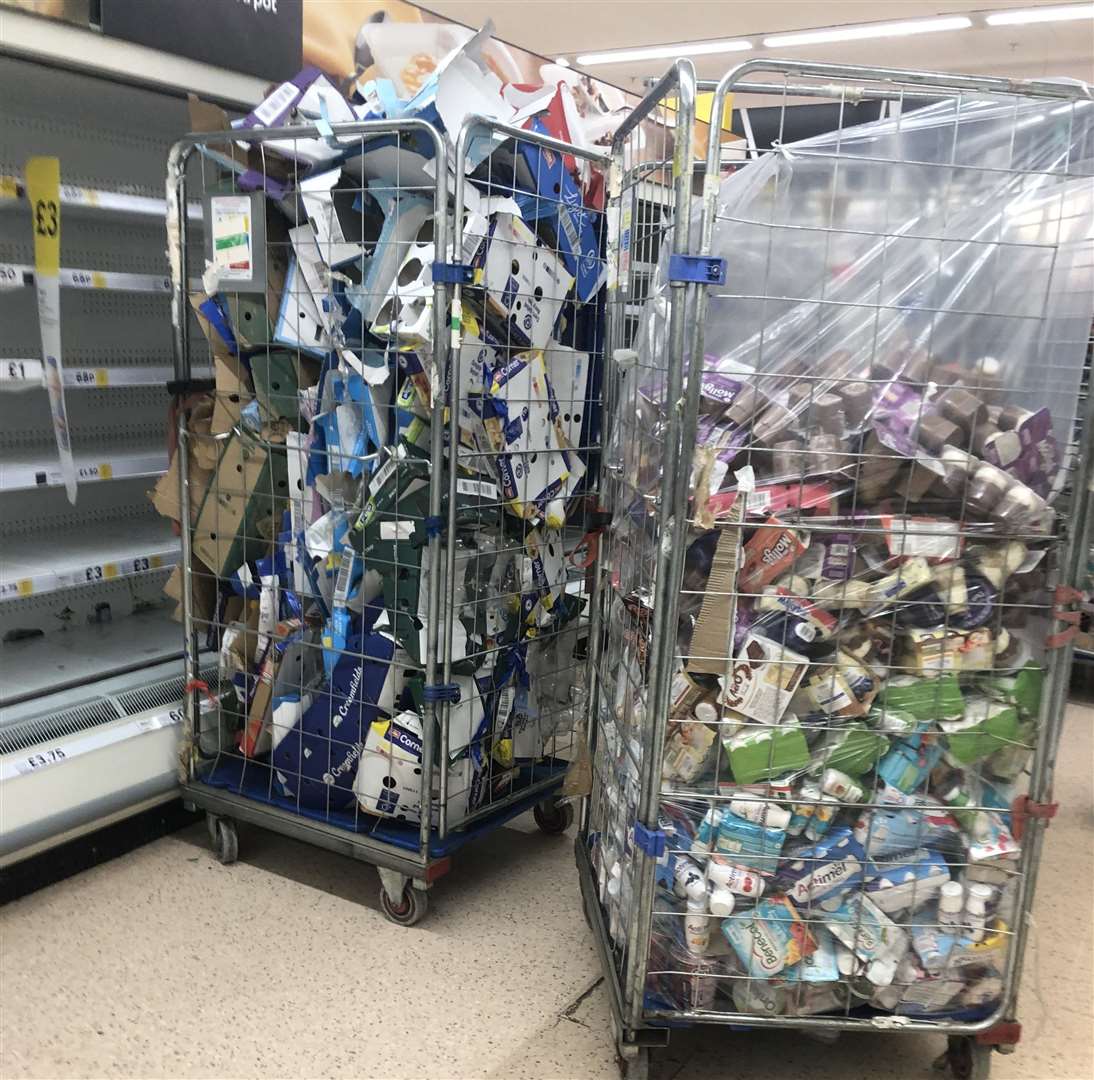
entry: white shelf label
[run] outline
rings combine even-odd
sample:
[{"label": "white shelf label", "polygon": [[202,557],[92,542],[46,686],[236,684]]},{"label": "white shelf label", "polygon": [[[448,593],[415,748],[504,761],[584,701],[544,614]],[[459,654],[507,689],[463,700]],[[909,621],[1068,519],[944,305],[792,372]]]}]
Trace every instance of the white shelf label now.
[{"label": "white shelf label", "polygon": [[[182,724],[185,716],[181,701],[174,706],[150,715],[134,718],[127,722],[111,723],[68,738],[64,743],[12,756],[0,763],[0,782],[39,771],[145,733]],[[206,712],[211,706],[203,700],[200,711]]]},{"label": "white shelf label", "polygon": [[[172,289],[170,276],[64,268],[59,269],[59,280],[62,287],[96,290],[169,294]],[[25,287],[34,284],[33,268],[28,265],[0,263],[0,289]]]}]

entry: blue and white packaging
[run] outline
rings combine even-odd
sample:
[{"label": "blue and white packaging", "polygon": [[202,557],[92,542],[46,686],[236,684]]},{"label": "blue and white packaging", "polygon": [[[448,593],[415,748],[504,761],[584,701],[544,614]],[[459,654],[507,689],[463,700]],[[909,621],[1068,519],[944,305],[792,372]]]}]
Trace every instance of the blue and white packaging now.
[{"label": "blue and white packaging", "polygon": [[949,868],[944,858],[934,849],[920,848],[893,859],[871,861],[867,868],[868,883],[865,892],[880,909],[890,914],[909,909],[916,910],[936,898],[942,885],[951,878]]},{"label": "blue and white packaging", "polygon": [[946,933],[938,921],[937,906],[931,905],[911,921],[909,928],[912,946],[922,968],[927,974],[936,975],[946,968],[951,954],[957,942],[955,935]]},{"label": "blue and white packaging", "polygon": [[761,979],[770,979],[798,962],[814,948],[813,940],[806,925],[802,922],[791,902],[782,898],[762,900],[748,912],[726,918],[721,925],[723,935],[733,948],[748,975]]},{"label": "blue and white packaging", "polygon": [[499,321],[505,332],[503,337],[517,347],[545,348],[553,333],[564,299],[574,283],[574,277],[555,254],[538,242],[536,235],[516,214],[498,213],[494,217],[481,270],[488,315]]},{"label": "blue and white packaging", "polygon": [[839,981],[841,974],[838,964],[838,943],[833,934],[823,924],[814,922],[811,926],[810,930],[816,944],[815,951],[806,956],[796,965],[785,970],[781,975],[789,983],[797,982],[810,983],[825,983]]},{"label": "blue and white packaging", "polygon": [[921,847],[955,846],[960,844],[960,832],[958,824],[951,814],[934,800],[925,799],[917,806],[912,808],[864,810],[853,827],[855,837],[864,848],[870,858],[875,859],[903,851],[912,851]]},{"label": "blue and white packaging", "polygon": [[928,776],[941,759],[944,751],[942,740],[934,733],[922,731],[895,742],[877,766],[877,775],[884,782],[906,793],[922,790]]},{"label": "blue and white packaging", "polygon": [[369,813],[411,821],[420,820],[423,757],[422,752],[423,735],[421,718],[414,711],[403,711],[391,718],[377,719],[369,726],[352,783],[352,789],[362,809]]},{"label": "blue and white packaging", "polygon": [[394,653],[394,640],[383,633],[368,633],[347,643],[347,651],[335,665],[329,687],[312,690],[310,705],[294,717],[295,710],[287,708],[279,716],[271,760],[282,795],[296,799],[302,807],[329,811],[346,809],[353,805],[354,783],[366,733],[374,719],[394,708],[396,669],[390,664]]},{"label": "blue and white packaging", "polygon": [[769,876],[775,873],[786,836],[783,830],[767,828],[754,822],[748,821],[728,811],[723,811],[720,821],[714,851],[731,864]]},{"label": "blue and white packaging", "polygon": [[908,948],[908,934],[862,893],[853,892],[831,901],[821,903],[821,916],[835,937],[867,964],[866,975],[873,985],[883,986],[892,983],[898,965]]},{"label": "blue and white packaging", "polygon": [[862,882],[865,875],[865,853],[849,828],[841,828],[830,833],[814,845],[794,852],[790,860],[779,869],[776,885],[797,904],[802,906],[839,896]]},{"label": "blue and white packaging", "polygon": [[585,467],[579,456],[568,450],[558,422],[558,407],[552,392],[541,352],[525,352],[494,370],[492,383],[485,397],[484,423],[497,456],[495,460],[504,501],[515,515],[527,519],[542,517],[550,528],[561,528],[565,521],[565,501],[585,474]]}]

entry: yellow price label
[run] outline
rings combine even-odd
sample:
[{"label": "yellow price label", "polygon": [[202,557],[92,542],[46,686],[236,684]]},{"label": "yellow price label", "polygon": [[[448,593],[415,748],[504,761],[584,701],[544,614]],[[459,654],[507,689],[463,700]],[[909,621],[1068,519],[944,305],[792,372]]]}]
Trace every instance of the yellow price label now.
[{"label": "yellow price label", "polygon": [[107,579],[111,579],[118,576],[118,569],[116,564],[103,564],[103,577]]},{"label": "yellow price label", "polygon": [[30,579],[20,579],[17,584],[17,591],[20,596],[28,596],[33,594],[33,581]]},{"label": "yellow price label", "polygon": [[107,280],[105,275],[101,272],[94,271],[96,272],[92,272],[92,287],[99,289],[107,289]]},{"label": "yellow price label", "polygon": [[0,198],[16,199],[19,195],[19,184],[16,177],[8,175],[0,175]]},{"label": "yellow price label", "polygon": [[102,480],[108,480],[112,478],[112,466],[107,463],[99,464],[98,471],[98,478]]},{"label": "yellow price label", "polygon": [[163,566],[163,560],[161,556],[152,556],[149,561],[150,561],[150,568],[159,568]]},{"label": "yellow price label", "polygon": [[35,254],[35,269],[38,274],[57,276],[60,268],[60,176],[59,159],[55,157],[36,157],[28,159],[26,166],[27,192],[31,207]]},{"label": "yellow price label", "polygon": [[109,376],[108,369],[103,368],[99,368],[94,370],[94,379],[96,387],[105,387],[109,385]]}]

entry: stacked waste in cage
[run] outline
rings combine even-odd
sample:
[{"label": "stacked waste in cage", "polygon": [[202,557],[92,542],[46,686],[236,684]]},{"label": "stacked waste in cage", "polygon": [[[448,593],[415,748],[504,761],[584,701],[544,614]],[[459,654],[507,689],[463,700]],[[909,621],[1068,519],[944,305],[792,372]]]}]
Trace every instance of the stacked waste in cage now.
[{"label": "stacked waste in cage", "polygon": [[[924,108],[910,128],[886,120],[773,151],[706,193],[713,254],[727,260],[727,285],[708,289],[698,386],[673,357],[666,328],[668,281],[663,264],[642,313],[636,361],[621,376],[619,432],[650,431],[647,442],[620,440],[606,451],[623,479],[613,527],[620,553],[612,583],[619,599],[607,649],[619,671],[598,740],[603,769],[621,780],[603,799],[593,851],[610,934],[621,945],[640,901],[640,850],[659,851],[634,825],[643,758],[663,717],[652,713],[653,688],[662,677],[650,657],[674,654],[660,783],[663,842],[647,967],[647,1011],[799,1016],[816,1014],[987,1017],[1009,989],[1008,955],[1026,905],[1028,783],[1042,790],[1053,652],[1069,638],[1057,603],[1068,531],[1066,485],[1090,308],[1090,185],[1060,166],[1068,138],[1029,103],[978,102],[975,123],[961,125],[960,103],[949,100]],[[677,622],[655,609],[651,566],[670,564],[662,507],[686,504],[688,516]],[[949,171],[954,145],[984,160],[1022,161],[1022,174]],[[670,477],[660,467],[676,409],[690,476]],[[665,399],[676,361],[685,372],[682,399]]]},{"label": "stacked waste in cage", "polygon": [[[235,699],[221,699],[221,717],[234,715],[236,754],[270,767],[271,794],[304,810],[420,819],[422,769],[447,774],[451,826],[518,782],[522,768],[551,752],[556,729],[574,722],[584,573],[572,563],[597,417],[603,182],[588,164],[515,138],[472,138],[463,207],[453,206],[452,162],[461,125],[472,112],[518,127],[569,141],[580,136],[570,85],[504,85],[483,57],[483,33],[447,56],[411,90],[388,79],[359,79],[346,97],[315,68],[282,85],[236,127],[239,141],[202,146],[207,225],[216,237],[200,290],[190,296],[214,355],[218,389],[210,434],[223,438],[208,472],[191,473],[197,579],[217,576],[201,610]],[[434,342],[434,271],[462,283],[462,306],[444,319],[446,352]],[[458,263],[434,245],[436,175],[448,172],[447,236],[463,240]],[[344,133],[341,122],[425,120],[443,135],[444,156],[423,130]],[[427,763],[421,749],[431,701],[448,709],[449,742]],[[459,416],[459,463],[445,437],[442,461],[430,453],[436,426],[447,426],[453,409]],[[429,578],[442,573],[449,545],[456,567],[436,613],[428,609]],[[430,630],[437,634],[436,682],[450,658],[451,682],[440,689],[425,684]],[[313,124],[319,131],[246,143],[248,130]],[[235,268],[265,265],[264,284],[255,292],[240,292]],[[449,468],[456,470],[456,529],[447,529]],[[442,513],[430,515],[430,484],[443,482]],[[444,604],[455,608],[447,642]],[[458,364],[459,400],[449,393]]]},{"label": "stacked waste in cage", "polygon": [[[1048,412],[1010,405],[990,363],[967,369],[904,353],[860,378],[838,360],[827,373],[799,370],[725,394],[727,379],[709,372],[702,387],[701,438],[693,510],[716,527],[698,531],[687,551],[679,646],[684,662],[674,679],[663,779],[681,797],[663,807],[671,852],[660,878],[685,909],[676,919],[660,918],[651,969],[729,975],[727,979],[657,980],[660,993],[700,998],[702,1008],[799,1015],[873,1007],[910,1015],[976,1011],[999,998],[1020,877],[1011,806],[1037,740],[1048,610],[1044,572],[1055,522],[1048,501],[1061,461]],[[709,482],[710,466],[728,447],[735,483]],[[729,797],[706,805],[686,798],[690,788]]]}]

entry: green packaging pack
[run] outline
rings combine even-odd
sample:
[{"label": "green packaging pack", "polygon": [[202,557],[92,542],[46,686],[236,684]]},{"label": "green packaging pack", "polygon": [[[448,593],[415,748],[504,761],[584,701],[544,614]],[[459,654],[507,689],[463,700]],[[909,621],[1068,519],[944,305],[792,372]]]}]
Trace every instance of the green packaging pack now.
[{"label": "green packaging pack", "polygon": [[803,769],[810,764],[809,748],[800,726],[795,723],[775,727],[751,726],[723,741],[734,779],[739,784],[751,784],[761,780],[780,778]]},{"label": "green packaging pack", "polygon": [[966,765],[979,761],[995,752],[1015,744],[1019,727],[1017,708],[987,698],[974,697],[969,700],[963,716],[956,720],[942,720],[939,725],[946,736],[947,751],[950,757],[959,764]]},{"label": "green packaging pack", "polygon": [[852,722],[840,728],[828,732],[822,744],[813,752],[810,772],[818,772],[827,768],[837,769],[853,777],[859,777],[869,772],[885,754],[889,746],[889,738],[882,732],[870,729],[860,722]]},{"label": "green packaging pack", "polygon": [[964,712],[965,703],[957,677],[950,672],[934,678],[925,678],[908,675],[893,676],[886,684],[879,696],[877,704],[882,709],[907,713],[919,721],[927,722],[961,718]]},{"label": "green packaging pack", "polygon": [[1039,714],[1044,677],[1043,667],[1031,661],[1015,674],[993,676],[981,680],[980,685],[989,695],[1017,707],[1022,717],[1026,719],[1036,718]]}]

